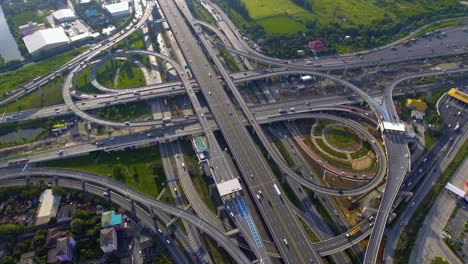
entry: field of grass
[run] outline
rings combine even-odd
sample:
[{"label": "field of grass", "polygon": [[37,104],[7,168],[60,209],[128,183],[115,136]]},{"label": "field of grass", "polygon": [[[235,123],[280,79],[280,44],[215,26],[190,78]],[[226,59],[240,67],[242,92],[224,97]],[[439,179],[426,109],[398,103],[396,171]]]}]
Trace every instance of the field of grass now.
[{"label": "field of grass", "polygon": [[439,179],[426,196],[422,203],[418,207],[405,228],[401,234],[397,245],[395,263],[400,264],[407,263],[415,243],[420,229],[426,217],[439,194],[443,191],[446,184],[462,163],[468,156],[468,141],[465,141],[453,160],[442,174]]},{"label": "field of grass", "polygon": [[151,107],[147,101],[141,101],[139,102],[135,102],[105,107],[95,111],[97,116],[107,120],[116,121],[125,121],[140,120],[148,118],[151,118]]},{"label": "field of grass", "polygon": [[327,131],[327,132],[326,136],[330,143],[338,147],[345,148],[347,148],[353,146],[357,143],[357,136],[351,131],[350,130],[343,127],[334,127]]},{"label": "field of grass", "polygon": [[63,80],[62,78],[57,78],[41,87],[41,91],[37,90],[27,95],[22,97],[16,101],[10,103],[4,106],[0,107],[0,113],[9,113],[31,109],[40,108],[54,105],[63,103],[62,93],[61,92]]},{"label": "field of grass", "polygon": [[[256,40],[263,39],[261,46],[264,52],[273,56],[294,58],[298,56],[296,51],[304,48],[308,41],[316,39],[324,40],[329,50],[320,52],[319,55],[327,55],[339,52],[349,52],[377,47],[403,37],[412,31],[428,23],[436,20],[466,16],[468,7],[462,5],[456,0],[440,0],[436,1],[418,0],[387,0],[279,0],[271,1],[265,0],[217,0],[216,2],[225,10],[236,25],[251,38]],[[342,39],[348,35],[352,37],[347,40]],[[311,51],[306,53],[311,56]]]},{"label": "field of grass", "polygon": [[377,1],[361,0],[310,0],[312,12],[304,9],[289,0],[279,0],[275,1],[261,0],[242,0],[249,12],[250,17],[262,25],[267,33],[272,34],[287,34],[305,30],[306,21],[317,21],[323,25],[328,25],[332,23],[337,23],[347,27],[354,27],[360,25],[370,25],[387,17],[391,19],[394,24],[399,23],[398,18],[406,18],[447,8],[456,5],[456,0],[450,0],[434,1],[430,2],[418,0],[414,1],[398,1],[398,3]]},{"label": "field of grass", "polygon": [[22,86],[23,85],[33,80],[34,78],[46,75],[54,71],[54,70],[82,52],[88,48],[86,47],[81,47],[43,60],[33,64],[27,65],[15,70],[5,73],[0,74],[0,94]]},{"label": "field of grass", "polygon": [[333,124],[336,122],[331,120],[330,120],[326,120],[324,121],[320,121],[315,128],[314,133],[315,136],[320,136],[322,135],[322,131],[324,127],[328,125]]},{"label": "field of grass", "polygon": [[[304,140],[304,142],[307,146],[311,148],[311,150],[317,154],[324,159],[333,164],[339,166],[350,169],[352,168],[352,164],[350,162],[341,160],[338,160],[334,158],[324,154],[317,148],[310,138],[311,137],[306,137]],[[344,153],[339,153],[342,154]]]},{"label": "field of grass", "polygon": [[295,167],[296,165],[296,163],[289,152],[284,144],[281,140],[275,139],[274,142],[281,154],[284,158],[289,166],[291,167]]},{"label": "field of grass", "polygon": [[120,89],[132,88],[145,86],[146,82],[142,71],[139,67],[134,64],[130,62],[125,62],[122,66],[119,73],[117,80],[117,83],[115,88]]},{"label": "field of grass", "polygon": [[362,148],[355,152],[351,153],[351,157],[354,159],[357,159],[362,157],[368,153],[370,151],[371,147],[369,143],[367,142],[363,142],[363,144]]},{"label": "field of grass", "polygon": [[[124,89],[145,86],[146,82],[142,70],[132,62],[119,60],[110,60],[100,67],[96,75],[97,81],[104,86],[110,88]],[[118,75],[116,85],[114,85],[114,78],[118,71]]]},{"label": "field of grass", "polygon": [[148,147],[130,150],[110,152],[94,152],[86,156],[81,156],[53,161],[43,162],[38,165],[41,167],[51,167],[73,169],[94,173],[112,178],[116,178],[115,173],[116,167],[121,167],[123,172],[123,178],[116,177],[126,184],[148,195],[155,197],[159,194],[162,189],[166,187],[166,180],[158,147],[155,146]]},{"label": "field of grass", "polygon": [[93,94],[100,94],[101,92],[92,85],[89,78],[91,69],[90,67],[87,67],[83,70],[82,70],[76,75],[74,84],[74,88],[79,91],[86,93]]},{"label": "field of grass", "polygon": [[315,140],[322,150],[323,150],[327,153],[337,158],[342,159],[346,159],[347,157],[347,155],[346,154],[342,152],[336,151],[328,146],[322,139],[318,138],[315,139]]}]

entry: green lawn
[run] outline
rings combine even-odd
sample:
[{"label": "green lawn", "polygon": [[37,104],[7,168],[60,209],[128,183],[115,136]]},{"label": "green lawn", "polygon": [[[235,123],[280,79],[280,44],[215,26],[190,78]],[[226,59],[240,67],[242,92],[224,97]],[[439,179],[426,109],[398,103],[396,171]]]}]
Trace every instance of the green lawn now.
[{"label": "green lawn", "polygon": [[350,130],[343,127],[334,127],[327,131],[329,132],[324,136],[326,136],[329,141],[329,142],[338,147],[345,148],[347,148],[353,146],[357,143],[357,137],[354,133],[354,132]]},{"label": "green lawn", "polygon": [[346,154],[342,152],[336,151],[327,145],[322,139],[318,138],[315,139],[315,140],[322,150],[331,155],[334,157],[341,159],[346,159],[347,157],[347,155]]},{"label": "green lawn", "polygon": [[93,113],[96,113],[97,116],[104,119],[114,121],[129,121],[135,120],[150,119],[152,114],[150,104],[146,101],[141,101],[139,102],[135,102],[123,104],[101,108],[97,110],[93,110]]},{"label": "green lawn", "polygon": [[94,94],[98,94],[102,93],[102,92],[94,87],[91,83],[89,78],[91,69],[90,67],[86,67],[85,69],[80,71],[76,76],[74,82],[74,88],[78,91],[80,91],[84,93]]},{"label": "green lawn", "polygon": [[40,108],[54,105],[63,103],[62,93],[61,92],[62,88],[63,80],[62,78],[57,78],[41,87],[41,90],[37,90],[27,95],[22,97],[16,101],[10,103],[4,106],[0,107],[0,113],[9,113],[31,109]]},{"label": "green lawn", "polygon": [[362,148],[355,152],[351,153],[351,157],[354,159],[357,159],[362,157],[368,153],[370,151],[371,147],[369,143],[365,141],[363,144]]},{"label": "green lawn", "polygon": [[324,121],[320,121],[315,128],[314,133],[315,136],[321,136],[322,134],[322,132],[323,128],[331,124],[333,124],[336,122],[331,120],[330,120],[326,120]]},{"label": "green lawn", "polygon": [[110,152],[109,153],[101,151],[92,153],[86,156],[82,156],[51,161],[39,163],[39,167],[51,167],[73,169],[80,170],[114,178],[116,178],[115,172],[115,168],[121,165],[123,169],[123,177],[121,181],[130,186],[148,195],[155,197],[159,194],[162,189],[166,187],[166,180],[158,147],[156,146],[142,148],[129,150]]},{"label": "green lawn", "polygon": [[36,63],[30,64],[9,72],[0,74],[0,93],[4,93],[13,89],[20,87],[25,84],[33,80],[34,78],[46,75],[54,71],[54,70],[82,52],[88,48],[86,47],[82,47],[80,48],[71,50],[55,56],[43,60]]},{"label": "green lawn", "polygon": [[[146,85],[145,79],[142,70],[137,66],[131,62],[119,60],[110,60],[100,67],[96,75],[96,78],[99,83],[106,87],[111,88],[123,89],[139,87]],[[117,81],[115,86],[114,84],[114,78],[118,71],[118,76]]]},{"label": "green lawn", "polygon": [[[348,161],[339,160],[324,154],[317,148],[310,138],[311,137],[306,137],[304,140],[304,142],[307,146],[311,148],[311,150],[322,158],[331,163],[335,165],[340,166],[344,168],[350,169],[352,168],[352,164]],[[342,155],[345,153],[340,153],[336,155]],[[323,141],[321,143],[325,144],[323,142]]]},{"label": "green lawn", "polygon": [[296,32],[305,29],[305,21],[317,21],[323,25],[328,25],[334,22],[346,27],[355,27],[359,25],[372,25],[375,21],[379,21],[387,17],[391,19],[393,24],[400,23],[399,19],[428,13],[448,8],[455,6],[457,1],[453,0],[427,1],[422,0],[392,1],[349,0],[309,0],[312,7],[312,12],[309,11],[297,5],[291,0],[242,0],[249,12],[250,17],[262,25],[267,33],[272,34],[287,34]]},{"label": "green lawn", "polygon": [[296,163],[289,152],[284,144],[281,140],[277,139],[275,139],[274,142],[281,154],[284,158],[289,166],[291,167],[295,167],[296,165]]},{"label": "green lawn", "polygon": [[120,70],[117,81],[117,83],[115,88],[122,89],[130,88],[141,87],[146,85],[146,83],[143,72],[142,71],[139,67],[134,64],[130,62],[125,62]]}]

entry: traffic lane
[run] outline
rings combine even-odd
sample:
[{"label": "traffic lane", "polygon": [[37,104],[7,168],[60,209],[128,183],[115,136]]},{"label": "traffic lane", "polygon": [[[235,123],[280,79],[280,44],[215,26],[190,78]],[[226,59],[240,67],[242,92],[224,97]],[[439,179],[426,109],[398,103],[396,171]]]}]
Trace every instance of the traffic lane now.
[{"label": "traffic lane", "polygon": [[393,203],[400,188],[402,182],[409,168],[409,155],[407,146],[402,135],[386,132],[384,137],[387,153],[387,158],[389,162],[387,181],[385,189],[379,208],[372,233],[369,240],[369,245],[366,251],[364,263],[375,263],[384,231]]},{"label": "traffic lane", "polygon": [[[214,73],[210,68],[206,69],[198,63],[191,66],[196,77],[200,84],[204,84],[201,86],[207,90],[210,90],[213,95],[217,97],[225,97],[217,93],[220,92],[216,89],[221,89],[223,88],[218,88],[219,84],[208,80],[213,78],[206,76],[206,72],[200,75],[196,73],[199,72],[208,70],[212,77]],[[202,53],[194,50],[194,46],[189,46],[186,51],[191,53],[193,56],[193,61],[201,62],[205,62],[207,63],[206,58],[202,57]],[[225,108],[219,108],[220,111],[213,110],[214,113],[218,113],[223,115],[217,118],[221,122],[228,122],[227,125],[233,127],[234,123],[230,123],[227,117],[228,116],[226,112]],[[186,36],[191,36],[191,35],[187,27],[184,25],[180,25],[177,26],[178,30],[182,30],[186,31],[178,34]],[[229,132],[224,129],[223,133],[228,141],[229,145],[229,139],[232,139],[229,134]],[[249,167],[244,167],[244,176],[245,174],[246,170],[255,172],[257,168],[252,168],[253,166]],[[288,261],[295,261],[296,256],[291,256],[293,257],[288,256]],[[243,126],[239,128],[240,121],[236,131],[245,129]],[[224,99],[220,100],[218,98],[218,103],[224,101]],[[234,138],[240,135],[234,134]],[[282,222],[281,224],[284,229],[284,223]],[[245,148],[241,148],[245,153]],[[240,156],[242,155],[237,155],[236,159]],[[256,162],[258,164],[262,164],[257,161]],[[231,142],[231,149],[233,147]],[[233,132],[234,130],[229,129]],[[294,243],[293,241],[289,243]],[[220,128],[223,130],[223,127]],[[206,91],[203,93],[207,93]],[[208,96],[207,94],[204,95]]]}]

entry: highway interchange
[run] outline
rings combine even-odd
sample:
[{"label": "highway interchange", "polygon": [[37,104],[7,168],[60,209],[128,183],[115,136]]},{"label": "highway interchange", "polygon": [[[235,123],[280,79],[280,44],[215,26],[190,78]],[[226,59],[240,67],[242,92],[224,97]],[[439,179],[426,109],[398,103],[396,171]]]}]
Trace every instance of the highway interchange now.
[{"label": "highway interchange", "polygon": [[[380,121],[399,121],[392,98],[394,90],[399,83],[410,79],[467,72],[464,68],[427,72],[398,78],[388,85],[382,94],[383,100],[379,102],[376,95],[367,94],[358,87],[323,71],[384,64],[465,52],[467,46],[465,33],[458,33],[459,27],[447,30],[451,44],[439,44],[435,38],[430,47],[423,38],[412,44],[411,48],[400,46],[395,50],[389,47],[374,52],[351,56],[324,58],[310,64],[304,60],[287,61],[269,57],[252,49],[242,38],[222,11],[215,12],[223,19],[218,19],[220,29],[213,30],[223,39],[227,38],[234,47],[216,44],[230,52],[280,68],[232,73],[226,71],[217,56],[210,38],[201,31],[200,27],[203,23],[194,19],[184,1],[178,0],[161,0],[158,4],[173,32],[181,53],[189,63],[193,80],[176,60],[156,52],[144,50],[118,51],[97,62],[93,58],[144,25],[152,11],[153,2],[147,2],[145,11],[135,24],[103,41],[49,75],[45,76],[35,83],[11,92],[11,96],[0,103],[5,104],[35,89],[63,72],[68,71],[62,90],[65,105],[56,106],[4,115],[0,122],[16,122],[22,120],[72,113],[89,122],[113,127],[130,127],[153,126],[154,139],[146,137],[146,133],[131,134],[103,141],[103,146],[87,143],[65,148],[65,156],[74,156],[101,149],[110,149],[162,141],[202,132],[208,137],[215,182],[221,183],[238,177],[229,165],[213,133],[214,130],[220,130],[243,177],[244,186],[252,193],[261,192],[269,202],[265,203],[253,199],[282,258],[285,263],[321,263],[321,257],[348,248],[370,233],[370,241],[363,263],[376,263],[380,244],[387,221],[407,172],[411,170],[409,151],[405,137],[395,132],[383,132],[385,151],[362,126],[335,116],[309,112],[314,111],[351,111],[340,104],[363,100],[369,104]],[[336,120],[350,125],[371,139],[381,165],[375,177],[364,185],[351,189],[333,189],[318,184],[299,175],[288,166],[266,136],[261,124],[307,118],[322,118]],[[366,193],[376,188],[387,174],[386,186],[373,228],[369,228],[369,220],[365,220],[359,225],[363,227],[362,235],[350,241],[344,233],[331,239],[314,244],[309,241],[296,219],[292,205],[285,201],[286,197],[276,195],[272,186],[278,183],[266,160],[245,126],[251,126],[274,161],[286,175],[299,184],[322,194],[337,196],[354,196]],[[108,59],[129,54],[142,54],[156,56],[168,62],[176,71],[180,81],[117,91],[92,82],[98,89],[109,94],[95,96],[83,94],[73,90],[74,79],[80,71],[94,63],[93,72]],[[252,107],[248,107],[234,83],[263,79],[280,75],[311,75],[325,78],[350,89],[362,99],[352,99],[333,96],[309,104],[312,100],[301,99]],[[161,120],[114,122],[95,117],[84,110],[184,93],[188,95],[196,114],[174,118],[168,123]],[[238,263],[250,262],[236,245],[219,230],[219,219],[207,220],[212,217],[199,213],[206,209],[197,202],[192,202],[195,211],[201,218],[187,212],[182,208],[175,209],[126,187],[122,183],[112,182],[112,191],[141,204],[150,210],[156,209],[183,219],[209,235],[225,248]],[[64,170],[30,169],[26,175],[18,171],[5,169],[2,173],[2,179],[48,176],[81,181],[94,186],[113,181],[94,175]],[[30,162],[60,158],[54,150],[27,157]],[[255,250],[256,257],[266,264],[271,261],[265,251]],[[196,94],[199,90],[204,96],[209,107],[201,107]],[[300,105],[295,113],[283,114],[278,113],[279,107],[287,109]],[[189,181],[184,181],[184,190],[191,188]],[[223,86],[227,86],[234,99],[228,96]],[[207,256],[199,255],[206,262],[211,262]],[[214,10],[219,8],[208,1]],[[0,163],[4,167],[9,164],[5,161]],[[193,200],[200,198],[192,193]],[[84,99],[77,102],[72,97]],[[235,109],[235,102],[242,110]],[[184,43],[198,43],[192,46]],[[219,74],[213,68],[212,61]]]}]

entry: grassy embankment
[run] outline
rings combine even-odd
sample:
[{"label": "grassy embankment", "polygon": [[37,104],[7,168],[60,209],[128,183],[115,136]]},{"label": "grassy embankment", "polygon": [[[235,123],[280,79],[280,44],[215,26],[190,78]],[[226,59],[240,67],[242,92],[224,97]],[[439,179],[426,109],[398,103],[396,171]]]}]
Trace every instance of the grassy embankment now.
[{"label": "grassy embankment", "polygon": [[53,167],[79,170],[106,176],[118,180],[143,193],[154,197],[158,196],[162,189],[167,187],[165,175],[159,150],[155,145],[147,147],[129,150],[106,152],[100,151],[91,153],[89,155],[62,159],[58,160],[39,163],[39,167]]},{"label": "grassy embankment", "polygon": [[0,74],[0,93],[2,94],[6,92],[19,87],[32,81],[34,78],[46,75],[54,71],[60,66],[64,64],[88,48],[86,47],[81,47],[43,60],[29,65],[26,65],[18,69],[5,73]]}]

